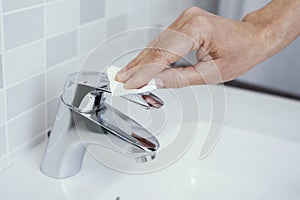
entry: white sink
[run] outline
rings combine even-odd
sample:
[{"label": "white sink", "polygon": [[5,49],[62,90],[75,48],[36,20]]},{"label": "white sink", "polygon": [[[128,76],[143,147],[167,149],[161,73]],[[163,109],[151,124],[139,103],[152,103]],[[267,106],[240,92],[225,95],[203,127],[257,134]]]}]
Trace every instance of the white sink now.
[{"label": "white sink", "polygon": [[[226,114],[222,136],[213,150],[207,157],[200,159],[200,153],[208,131],[211,126],[210,117],[211,109],[209,105],[211,104],[210,98],[205,88],[199,86],[197,95],[200,123],[192,117],[181,120],[183,127],[194,127],[197,122],[196,137],[187,150],[176,162],[170,164],[164,168],[148,173],[125,173],[110,168],[95,160],[91,155],[87,154],[84,160],[80,173],[68,179],[58,180],[46,177],[38,169],[44,146],[43,144],[33,149],[31,153],[0,174],[0,199],[66,199],[113,200],[117,199],[124,200],[151,200],[155,199],[164,200],[180,200],[184,199],[195,200],[204,199],[215,200],[219,199],[242,200],[280,200],[284,199],[291,200],[300,200],[300,102],[226,87]],[[190,96],[186,95],[186,90],[182,89],[174,92],[184,99],[189,102]],[[146,169],[152,164],[148,163],[140,167]],[[194,104],[190,103],[191,111],[197,108],[192,108]],[[168,122],[163,130],[168,130]]]}]

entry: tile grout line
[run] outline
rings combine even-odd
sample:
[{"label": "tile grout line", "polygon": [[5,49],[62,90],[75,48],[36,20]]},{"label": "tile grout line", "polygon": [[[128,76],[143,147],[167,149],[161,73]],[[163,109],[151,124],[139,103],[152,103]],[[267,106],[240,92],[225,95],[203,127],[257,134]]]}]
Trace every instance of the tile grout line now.
[{"label": "tile grout line", "polygon": [[69,1],[67,0],[57,0],[52,2],[50,1],[51,2],[44,1],[38,4],[33,5],[29,6],[26,6],[22,8],[19,8],[4,12],[1,13],[6,16],[7,15],[15,14],[16,13],[26,11],[37,8],[39,8],[45,5],[49,5],[65,1]]},{"label": "tile grout line", "polygon": [[47,99],[46,103],[48,103],[56,99],[61,97],[62,96],[62,92],[59,93],[51,97],[48,98],[50,99]]},{"label": "tile grout line", "polygon": [[2,57],[1,55],[2,68],[3,74],[2,72],[3,89],[4,107],[4,116],[5,114],[4,121],[5,132],[6,142],[6,157],[7,163],[5,167],[3,168],[6,168],[9,164],[10,163],[9,152],[10,148],[9,147],[8,126],[7,127],[8,115],[7,107],[6,82],[6,78],[4,74],[6,65],[5,67],[4,50],[4,42],[5,44],[4,35],[4,28],[3,13],[2,15],[3,9],[3,1],[1,1],[0,4],[0,12],[1,32],[0,39],[2,40],[1,45]]},{"label": "tile grout line", "polygon": [[47,15],[46,0],[43,0],[44,5],[43,10],[44,8],[44,37],[43,41],[44,45],[43,49],[44,51],[44,100],[45,104],[44,109],[44,127],[47,131],[48,125],[48,107],[46,101],[47,103],[47,76],[47,67],[48,69],[47,62],[48,59],[47,54],[47,37],[46,39],[47,31]]},{"label": "tile grout line", "polygon": [[25,47],[30,45],[36,42],[42,41],[45,39],[43,38],[48,39],[49,39],[63,35],[73,31],[76,31],[76,28],[73,28],[57,33],[47,36],[47,35],[38,39],[33,40],[20,45],[9,49],[6,49],[5,52],[9,52],[19,48]]},{"label": "tile grout line", "polygon": [[33,111],[41,106],[47,102],[44,101],[40,103],[39,103],[34,106],[31,107],[25,111],[16,115],[13,117],[9,119],[7,119],[6,124],[8,124],[17,119],[20,117],[24,116],[24,115],[28,114],[28,113]]},{"label": "tile grout line", "polygon": [[2,12],[2,15],[6,16],[9,15],[15,14],[21,12],[25,12],[32,9],[39,8],[43,6],[43,3],[40,3],[40,4],[29,6],[22,8],[10,10],[11,11]]},{"label": "tile grout line", "polygon": [[[28,151],[33,148],[41,142],[44,140],[42,140],[43,136],[45,139],[45,132],[47,129],[40,131],[36,136],[35,136],[28,140],[26,142],[19,146],[11,152],[10,152],[9,156],[13,157],[15,159],[12,159],[10,163],[7,165],[9,166],[13,164],[23,157],[24,156],[25,156]],[[27,150],[21,153],[17,151],[23,150],[21,149],[23,148],[27,148],[25,147],[29,148]],[[1,173],[1,169],[0,171]]]},{"label": "tile grout line", "polygon": [[10,85],[5,88],[8,89],[9,89],[25,82],[33,78],[37,78],[35,77],[42,75],[46,72],[48,72],[56,69],[67,63],[76,59],[77,59],[77,56],[73,56],[75,57],[72,57],[64,61],[54,65],[49,68],[47,68],[43,71],[36,73],[15,83]]},{"label": "tile grout line", "polygon": [[77,0],[77,27],[76,25],[77,33],[77,41],[76,39],[77,45],[76,44],[77,48],[77,52],[76,50],[77,56],[76,63],[77,67],[76,65],[77,70],[75,71],[80,71],[80,65],[79,67],[80,61],[80,51],[81,47],[80,36],[81,36],[80,31],[81,23],[80,25],[81,21],[81,0]]},{"label": "tile grout line", "polygon": [[[61,35],[74,31],[81,29],[79,28],[84,28],[90,26],[99,22],[103,20],[105,20],[105,18],[100,18],[98,19],[81,25],[77,25],[75,28],[71,28],[67,30],[63,31],[54,34],[48,35],[50,36],[45,35],[45,39],[49,39],[60,36]],[[28,46],[36,42],[39,42],[44,40],[44,38],[38,38],[40,39],[33,40],[15,47],[8,49],[4,50],[6,49],[5,48],[3,49],[2,54],[3,54],[5,50],[5,52],[6,53],[14,50],[20,48]]]}]

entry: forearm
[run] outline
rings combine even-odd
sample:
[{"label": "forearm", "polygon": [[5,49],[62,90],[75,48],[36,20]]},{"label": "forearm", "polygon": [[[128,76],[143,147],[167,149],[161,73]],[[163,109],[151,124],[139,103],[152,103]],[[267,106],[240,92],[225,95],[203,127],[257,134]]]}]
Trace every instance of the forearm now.
[{"label": "forearm", "polygon": [[300,35],[300,0],[274,0],[268,4],[264,7],[260,9],[245,16],[243,20],[245,22],[253,24],[257,29],[259,31],[260,35],[265,43],[265,59],[273,55],[284,48]]}]

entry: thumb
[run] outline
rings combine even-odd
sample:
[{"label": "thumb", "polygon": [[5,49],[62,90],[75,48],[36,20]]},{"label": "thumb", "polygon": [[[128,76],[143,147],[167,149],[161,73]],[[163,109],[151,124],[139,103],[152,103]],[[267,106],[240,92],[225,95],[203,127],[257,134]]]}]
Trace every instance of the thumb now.
[{"label": "thumb", "polygon": [[158,88],[179,88],[197,84],[203,84],[202,80],[203,80],[200,75],[194,67],[195,66],[185,66],[187,67],[166,68],[155,77],[155,81],[157,85]]},{"label": "thumb", "polygon": [[158,87],[163,88],[161,87],[168,88],[179,88],[192,85],[210,84],[214,84],[222,82],[224,82],[218,67],[218,63],[213,60],[209,61],[203,62],[201,62],[194,66],[178,67],[167,68],[163,70],[155,77]]}]

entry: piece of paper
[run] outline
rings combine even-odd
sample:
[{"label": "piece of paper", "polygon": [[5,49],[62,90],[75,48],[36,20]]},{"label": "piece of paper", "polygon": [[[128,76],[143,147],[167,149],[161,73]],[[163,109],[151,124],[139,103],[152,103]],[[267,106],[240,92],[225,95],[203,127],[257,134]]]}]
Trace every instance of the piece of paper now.
[{"label": "piece of paper", "polygon": [[112,93],[113,96],[124,96],[124,95],[140,93],[149,92],[155,89],[157,89],[154,79],[153,79],[146,85],[138,89],[125,89],[124,87],[124,83],[116,81],[115,78],[116,75],[119,70],[121,70],[121,68],[114,66],[110,66],[106,71],[110,85],[110,89]]}]

